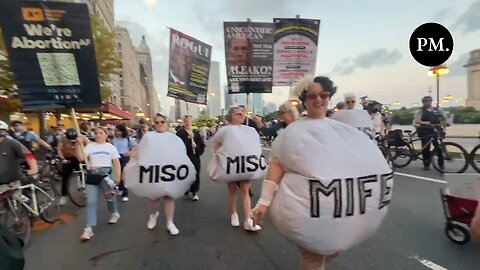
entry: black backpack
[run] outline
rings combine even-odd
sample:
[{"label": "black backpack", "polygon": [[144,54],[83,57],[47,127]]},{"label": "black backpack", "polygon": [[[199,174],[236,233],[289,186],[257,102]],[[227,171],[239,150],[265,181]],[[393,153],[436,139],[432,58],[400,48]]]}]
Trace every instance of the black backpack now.
[{"label": "black backpack", "polygon": [[28,133],[28,131],[23,131],[18,137],[15,132],[11,132],[10,135],[10,136],[18,141],[23,145],[30,151],[32,151],[33,147],[32,142],[27,140],[26,138]]},{"label": "black backpack", "polygon": [[18,270],[24,269],[25,261],[23,251],[23,245],[24,247],[23,241],[14,234],[9,231],[4,227],[0,225],[0,261],[1,269]]}]

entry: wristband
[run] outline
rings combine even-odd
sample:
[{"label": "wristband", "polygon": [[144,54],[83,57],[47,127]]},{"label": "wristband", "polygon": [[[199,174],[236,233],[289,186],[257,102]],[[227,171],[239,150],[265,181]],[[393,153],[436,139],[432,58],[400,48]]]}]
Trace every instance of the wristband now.
[{"label": "wristband", "polygon": [[257,203],[258,204],[268,207],[271,205],[272,200],[279,188],[278,184],[270,180],[265,179],[263,183],[261,196]]}]

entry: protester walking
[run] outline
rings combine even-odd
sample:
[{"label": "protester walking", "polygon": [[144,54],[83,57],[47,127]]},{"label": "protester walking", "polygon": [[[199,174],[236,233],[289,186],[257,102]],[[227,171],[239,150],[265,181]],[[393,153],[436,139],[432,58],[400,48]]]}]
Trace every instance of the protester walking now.
[{"label": "protester walking", "polygon": [[71,128],[66,131],[65,135],[61,141],[59,141],[57,149],[57,153],[61,160],[62,166],[61,176],[62,174],[61,194],[60,205],[64,205],[67,203],[68,189],[70,178],[74,170],[78,170],[80,164],[76,156],[75,143],[77,137],[77,133],[75,129]]},{"label": "protester walking", "polygon": [[[134,139],[129,137],[128,131],[125,125],[120,124],[115,127],[114,138],[112,139],[112,143],[120,154],[120,160],[121,172],[123,176],[123,171],[125,166],[129,162],[132,150],[138,146]],[[127,188],[125,188],[124,181],[120,180],[119,186],[118,186],[121,193],[122,201],[127,202],[129,201]]]}]

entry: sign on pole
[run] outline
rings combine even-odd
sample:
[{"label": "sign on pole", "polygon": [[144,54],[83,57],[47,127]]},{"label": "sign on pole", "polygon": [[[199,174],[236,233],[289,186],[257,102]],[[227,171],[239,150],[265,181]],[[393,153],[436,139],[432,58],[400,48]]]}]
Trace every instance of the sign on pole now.
[{"label": "sign on pole", "polygon": [[228,94],[249,93],[272,93],[273,59],[274,25],[271,23],[260,23],[247,21],[249,22],[224,22],[225,53],[228,85]]},{"label": "sign on pole", "polygon": [[289,86],[295,81],[307,75],[315,75],[317,50],[320,21],[318,20],[294,18],[288,19],[275,18],[274,21],[276,29],[275,32],[274,59],[273,86]]},{"label": "sign on pole", "polygon": [[210,63],[212,47],[207,44],[174,29],[170,29],[170,47],[169,70],[168,96],[188,102],[206,105],[207,101],[208,84],[209,78]]},{"label": "sign on pole", "polygon": [[0,19],[9,59],[19,91],[23,109],[29,110],[36,109],[50,109],[71,107],[82,108],[95,108],[101,106],[100,88],[98,78],[95,55],[88,8],[86,4],[30,1],[7,1],[0,5]]}]

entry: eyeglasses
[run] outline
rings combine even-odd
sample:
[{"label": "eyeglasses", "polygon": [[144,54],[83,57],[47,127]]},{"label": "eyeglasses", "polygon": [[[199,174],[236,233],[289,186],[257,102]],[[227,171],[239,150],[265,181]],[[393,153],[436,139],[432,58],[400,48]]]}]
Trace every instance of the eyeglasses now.
[{"label": "eyeglasses", "polygon": [[318,98],[319,97],[323,100],[328,99],[330,97],[330,93],[328,92],[322,92],[318,94],[314,93],[310,93],[307,95],[308,99],[314,100]]},{"label": "eyeglasses", "polygon": [[165,121],[163,120],[161,121],[157,121],[154,123],[158,125],[159,124],[165,124]]}]

